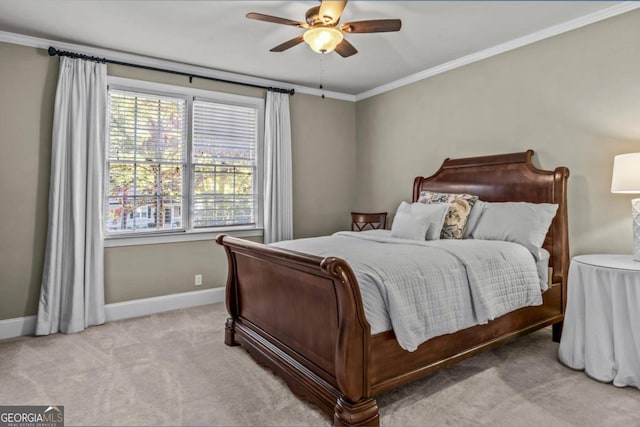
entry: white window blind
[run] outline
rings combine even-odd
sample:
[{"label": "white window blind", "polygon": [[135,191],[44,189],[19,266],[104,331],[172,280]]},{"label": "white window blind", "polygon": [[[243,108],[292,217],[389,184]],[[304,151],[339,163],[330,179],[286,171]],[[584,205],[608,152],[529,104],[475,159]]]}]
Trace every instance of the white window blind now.
[{"label": "white window blind", "polygon": [[125,233],[183,229],[183,195],[186,151],[186,99],[109,88],[109,119],[107,164],[108,180],[105,226],[107,233]]},{"label": "white window blind", "polygon": [[196,99],[193,104],[192,178],[193,182],[192,209],[192,228],[203,228],[240,225],[256,225],[258,204],[257,183],[257,160],[258,110],[254,107],[225,104]]}]

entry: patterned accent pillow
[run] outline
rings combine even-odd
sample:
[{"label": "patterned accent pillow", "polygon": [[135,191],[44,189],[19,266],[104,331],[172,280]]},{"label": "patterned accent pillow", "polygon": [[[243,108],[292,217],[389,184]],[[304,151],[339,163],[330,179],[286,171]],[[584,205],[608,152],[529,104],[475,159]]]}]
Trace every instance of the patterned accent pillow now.
[{"label": "patterned accent pillow", "polygon": [[423,203],[450,203],[451,205],[447,213],[441,234],[441,239],[463,239],[465,229],[469,215],[473,206],[478,199],[478,196],[466,194],[444,193],[439,193],[427,191],[421,191],[418,202]]}]

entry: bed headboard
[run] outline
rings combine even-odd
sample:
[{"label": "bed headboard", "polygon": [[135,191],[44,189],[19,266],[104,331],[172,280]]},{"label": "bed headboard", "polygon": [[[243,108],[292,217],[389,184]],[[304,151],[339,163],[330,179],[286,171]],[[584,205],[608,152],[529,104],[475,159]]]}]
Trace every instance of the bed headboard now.
[{"label": "bed headboard", "polygon": [[533,149],[525,152],[458,159],[446,159],[438,171],[430,177],[417,177],[414,182],[413,201],[417,201],[422,190],[427,190],[436,192],[465,193],[479,196],[480,200],[491,202],[520,201],[536,203],[555,203],[559,205],[557,213],[550,227],[543,246],[550,252],[550,267],[553,267],[553,283],[561,282],[565,286],[569,262],[568,223],[567,216],[567,197],[566,193],[569,170],[565,167],[557,167],[554,171],[537,169],[531,162]]}]

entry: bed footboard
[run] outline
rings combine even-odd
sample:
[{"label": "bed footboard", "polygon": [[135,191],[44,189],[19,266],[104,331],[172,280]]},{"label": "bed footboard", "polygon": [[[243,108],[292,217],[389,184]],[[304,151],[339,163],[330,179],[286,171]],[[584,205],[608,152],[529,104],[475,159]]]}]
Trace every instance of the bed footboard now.
[{"label": "bed footboard", "polygon": [[284,379],[296,394],[316,404],[333,418],[336,425],[379,425],[379,417],[377,403],[371,396],[366,372],[369,355],[370,326],[365,318],[358,285],[354,274],[346,261],[338,258],[323,258],[272,247],[228,236],[220,235],[216,241],[226,249],[229,269],[226,290],[226,306],[231,317],[226,321],[225,340],[226,345],[241,345],[261,364],[267,366]]}]

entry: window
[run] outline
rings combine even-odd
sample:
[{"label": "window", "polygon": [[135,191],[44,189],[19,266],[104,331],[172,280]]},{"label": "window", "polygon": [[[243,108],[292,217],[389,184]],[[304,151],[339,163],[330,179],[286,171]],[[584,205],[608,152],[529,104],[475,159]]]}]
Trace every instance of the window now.
[{"label": "window", "polygon": [[108,159],[107,166],[109,181],[107,192],[107,203],[108,209],[105,226],[108,233],[183,229],[182,217],[174,214],[176,206],[179,214],[183,198],[186,145],[186,100],[182,99],[111,89],[108,93],[109,105]]},{"label": "window", "polygon": [[109,111],[106,172],[105,229],[107,237],[131,236],[147,236],[170,232],[184,235],[197,232],[242,229],[259,229],[261,225],[261,186],[260,149],[263,100],[217,93],[129,81],[126,87],[110,84],[108,93]]},{"label": "window", "polygon": [[254,108],[195,100],[193,106],[193,144],[192,165],[193,187],[193,227],[198,228],[231,225],[250,225],[256,222],[257,195],[255,182],[256,172],[256,144],[257,126]]}]

